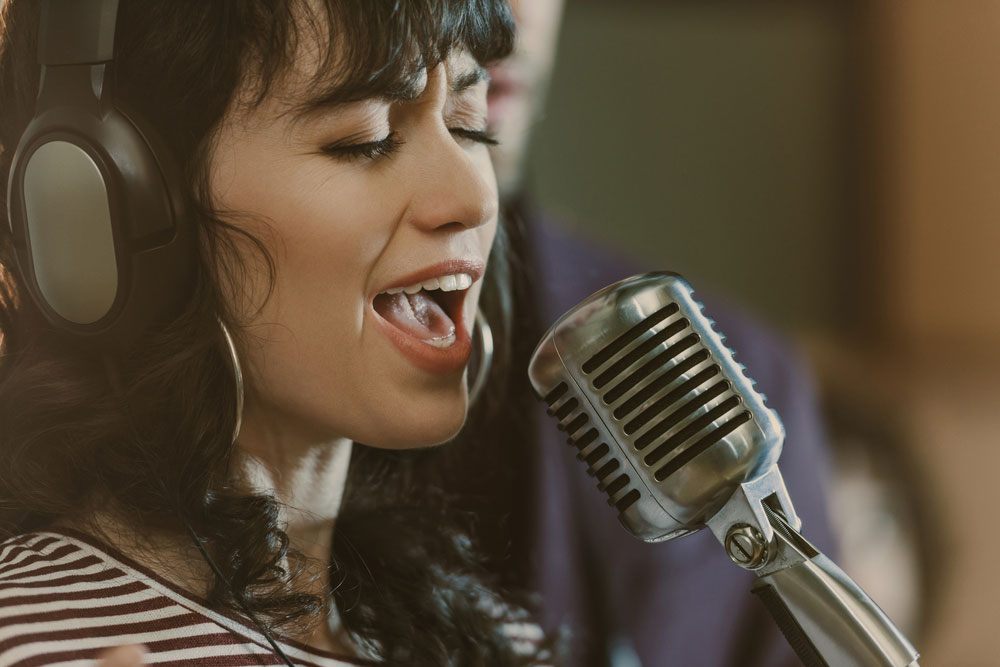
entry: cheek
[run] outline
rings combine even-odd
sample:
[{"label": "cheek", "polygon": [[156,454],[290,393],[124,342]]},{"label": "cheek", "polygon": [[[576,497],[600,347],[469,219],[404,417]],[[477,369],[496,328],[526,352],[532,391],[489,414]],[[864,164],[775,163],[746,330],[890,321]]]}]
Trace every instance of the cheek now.
[{"label": "cheek", "polygon": [[491,249],[496,239],[498,228],[498,221],[495,217],[491,222],[483,226],[479,231],[479,240],[481,249],[484,257],[488,257]]},{"label": "cheek", "polygon": [[[248,325],[248,346],[244,353],[249,382],[248,411],[280,414],[357,440],[399,447],[425,445],[449,438],[461,426],[466,409],[462,382],[423,377],[399,359],[388,341],[368,328],[368,297],[376,277],[384,278],[386,257],[401,258],[427,235],[405,224],[415,185],[399,172],[335,168],[325,158],[276,160],[263,149],[256,160],[245,153],[231,165],[219,193],[219,206],[248,214],[233,214],[228,220],[260,239],[274,260],[274,284],[268,296],[265,265],[235,276],[262,283],[240,316]],[[451,250],[466,255],[474,242],[483,257],[488,256],[497,228],[496,217],[459,239]],[[474,166],[495,195],[495,179],[487,150],[480,150],[473,157]],[[469,326],[476,311],[468,308]]]},{"label": "cheek", "polygon": [[[232,217],[232,222],[261,240],[274,260],[274,285],[268,294],[266,265],[253,265],[246,275],[255,285],[239,314],[248,326],[252,341],[246,352],[246,366],[258,400],[287,411],[309,410],[309,396],[329,396],[336,387],[350,385],[364,322],[365,298],[371,271],[392,235],[399,208],[390,191],[375,198],[364,180],[347,175],[329,176],[335,170],[316,164],[281,170],[279,165],[267,179],[252,171],[229,185],[225,205],[233,210],[253,213]],[[245,244],[244,257],[252,256],[252,244]]]},{"label": "cheek", "polygon": [[309,371],[309,365],[333,361],[343,364],[351,361],[338,356],[356,347],[362,328],[372,270],[392,235],[393,212],[388,198],[379,199],[352,192],[349,183],[339,183],[338,187],[311,188],[299,181],[298,187],[291,186],[282,199],[274,198],[271,203],[281,207],[274,212],[281,228],[279,254],[275,257],[276,279],[271,299],[260,314],[259,321],[273,323],[290,334],[303,353],[300,371]]},{"label": "cheek", "polygon": [[[319,164],[282,171],[279,164],[270,179],[247,178],[239,188],[231,188],[229,201],[234,209],[253,212],[252,218],[241,217],[237,224],[262,240],[272,256],[275,266],[274,291],[256,320],[269,320],[279,309],[284,319],[302,311],[290,306],[303,303],[311,317],[316,311],[359,298],[364,292],[370,271],[392,234],[398,214],[391,192],[375,197],[360,179],[349,175],[330,177],[331,169],[324,169],[320,158]],[[258,302],[250,312],[255,312],[262,304]]]},{"label": "cheek", "polygon": [[[483,257],[488,257],[497,235],[499,223],[499,213],[492,218],[492,220],[477,230],[479,234],[480,246],[483,252]],[[487,156],[487,167],[489,171],[489,181],[492,185],[494,189],[494,197],[498,198],[498,194],[496,194],[497,180],[494,167],[493,162],[488,151],[483,151]]]}]

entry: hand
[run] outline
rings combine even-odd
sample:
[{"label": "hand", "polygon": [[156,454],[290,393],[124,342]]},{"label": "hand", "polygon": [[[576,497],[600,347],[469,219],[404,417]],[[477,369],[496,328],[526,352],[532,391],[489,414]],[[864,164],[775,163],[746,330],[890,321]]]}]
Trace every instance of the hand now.
[{"label": "hand", "polygon": [[146,654],[144,647],[136,645],[129,645],[115,648],[104,652],[98,656],[98,660],[97,667],[141,667],[144,663],[143,659]]}]

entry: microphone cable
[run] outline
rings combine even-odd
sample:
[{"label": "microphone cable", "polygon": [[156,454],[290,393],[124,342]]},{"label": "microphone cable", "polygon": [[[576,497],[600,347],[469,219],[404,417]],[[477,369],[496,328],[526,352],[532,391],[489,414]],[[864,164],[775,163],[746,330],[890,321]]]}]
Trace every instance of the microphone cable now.
[{"label": "microphone cable", "polygon": [[[209,554],[203,543],[182,512],[179,503],[174,503],[173,508],[179,521],[189,534],[202,557],[218,579],[225,584],[230,594],[244,613],[260,631],[270,645],[275,654],[281,658],[288,667],[295,667],[264,625],[249,608],[242,596],[237,596],[229,579],[225,576]],[[142,439],[135,422],[117,363],[111,353],[104,351],[100,356],[108,380],[114,393],[121,402],[132,436],[141,441]],[[154,471],[153,477],[165,498],[169,499],[170,495],[163,481]]]}]

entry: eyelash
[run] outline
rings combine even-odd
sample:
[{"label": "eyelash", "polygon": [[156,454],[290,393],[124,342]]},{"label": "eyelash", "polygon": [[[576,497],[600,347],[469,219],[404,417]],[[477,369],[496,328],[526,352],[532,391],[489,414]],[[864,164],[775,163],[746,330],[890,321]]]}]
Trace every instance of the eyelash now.
[{"label": "eyelash", "polygon": [[449,128],[449,130],[454,136],[470,140],[474,142],[490,146],[495,146],[499,143],[493,134],[485,131],[462,128]]},{"label": "eyelash", "polygon": [[323,147],[323,152],[336,158],[350,161],[361,158],[372,160],[392,154],[405,143],[397,137],[397,133],[393,131],[383,139],[363,143],[348,145],[339,145],[335,144]]},{"label": "eyelash", "polygon": [[[391,155],[401,147],[405,142],[397,137],[397,133],[393,131],[383,139],[358,144],[346,145],[331,145],[323,147],[323,152],[337,158],[349,161],[361,158],[372,160]],[[489,146],[494,146],[499,143],[494,136],[486,131],[474,130],[466,128],[449,128],[450,133],[454,136]]]}]

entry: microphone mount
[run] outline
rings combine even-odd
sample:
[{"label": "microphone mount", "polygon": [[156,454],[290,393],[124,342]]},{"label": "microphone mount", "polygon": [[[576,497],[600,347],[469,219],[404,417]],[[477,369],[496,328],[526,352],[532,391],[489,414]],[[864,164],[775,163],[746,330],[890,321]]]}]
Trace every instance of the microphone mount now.
[{"label": "microphone mount", "polygon": [[805,667],[837,667],[841,665],[916,667],[918,654],[906,638],[870,597],[845,573],[800,534],[801,521],[795,516],[779,470],[776,465],[763,475],[742,484],[718,513],[707,521],[708,527],[722,544],[733,562],[756,575],[750,591],[758,596]]},{"label": "microphone mount", "polygon": [[633,536],[651,543],[677,538],[708,526],[734,562],[757,575],[752,587],[806,667],[914,667],[918,652],[863,590],[800,534],[801,525],[777,465],[785,434],[779,417],[766,403],[691,294],[691,287],[677,274],[663,272],[639,275],[600,290],[560,318],[538,344],[528,369],[532,385],[593,475],[624,526]]}]

